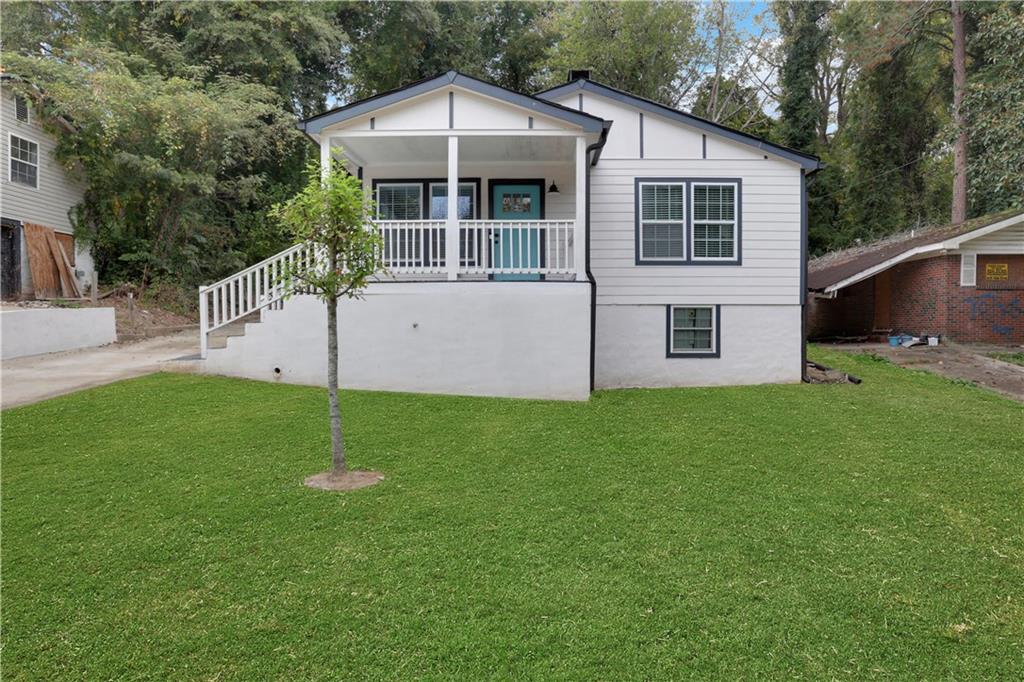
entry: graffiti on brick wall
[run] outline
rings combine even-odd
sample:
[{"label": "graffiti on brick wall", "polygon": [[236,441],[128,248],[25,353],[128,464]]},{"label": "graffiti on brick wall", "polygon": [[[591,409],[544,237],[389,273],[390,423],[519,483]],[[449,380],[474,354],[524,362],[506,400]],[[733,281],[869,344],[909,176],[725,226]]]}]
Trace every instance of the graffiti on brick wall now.
[{"label": "graffiti on brick wall", "polygon": [[963,300],[969,309],[969,318],[973,321],[978,321],[989,324],[992,332],[999,335],[1009,337],[1013,332],[1014,326],[1010,323],[1024,319],[1024,304],[1019,297],[1001,302],[995,293],[988,293],[968,297]]}]

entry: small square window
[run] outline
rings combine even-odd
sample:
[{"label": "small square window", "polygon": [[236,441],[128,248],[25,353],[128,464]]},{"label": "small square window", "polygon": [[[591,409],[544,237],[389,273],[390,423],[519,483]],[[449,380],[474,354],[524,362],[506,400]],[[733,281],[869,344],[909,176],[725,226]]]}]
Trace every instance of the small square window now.
[{"label": "small square window", "polygon": [[718,309],[714,306],[668,306],[668,348],[667,353],[669,357],[718,356],[717,339]]}]

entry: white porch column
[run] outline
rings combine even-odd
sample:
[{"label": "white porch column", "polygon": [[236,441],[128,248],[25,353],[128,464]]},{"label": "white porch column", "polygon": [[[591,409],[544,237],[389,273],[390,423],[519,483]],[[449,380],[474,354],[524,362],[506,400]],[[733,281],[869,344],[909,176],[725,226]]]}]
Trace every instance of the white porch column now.
[{"label": "white porch column", "polygon": [[321,137],[320,152],[321,178],[326,178],[326,177],[330,171],[331,157],[331,139],[329,135],[324,135]]},{"label": "white porch column", "polygon": [[587,144],[585,136],[577,136],[576,140],[575,159],[575,219],[573,255],[577,281],[586,281],[586,239],[585,235],[586,225],[586,176],[587,172],[586,163],[586,150]]},{"label": "white porch column", "polygon": [[445,232],[446,236],[446,267],[448,280],[453,281],[457,279],[459,267],[460,251],[458,207],[458,144],[459,138],[455,136],[448,136],[447,175],[447,215]]}]

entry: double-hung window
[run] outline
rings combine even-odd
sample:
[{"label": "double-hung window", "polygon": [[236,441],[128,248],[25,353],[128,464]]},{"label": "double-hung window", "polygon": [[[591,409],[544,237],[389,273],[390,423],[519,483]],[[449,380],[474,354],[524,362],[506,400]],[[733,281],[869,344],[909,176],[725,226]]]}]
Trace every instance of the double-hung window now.
[{"label": "double-hung window", "polygon": [[737,224],[738,206],[738,189],[736,183],[714,183],[693,181],[691,185],[691,242],[692,260],[697,261],[736,261],[738,234]]},{"label": "double-hung window", "polygon": [[719,352],[718,345],[718,331],[719,315],[717,306],[668,306],[668,327],[667,356],[672,357],[685,357],[690,356],[717,357]]},{"label": "double-hung window", "polygon": [[636,265],[741,265],[741,178],[682,178],[635,178],[636,220]]},{"label": "double-hung window", "polygon": [[39,148],[36,142],[11,134],[9,138],[9,182],[20,184],[34,188],[38,188],[39,163]]},{"label": "double-hung window", "polygon": [[422,218],[423,204],[422,196],[423,188],[421,183],[382,183],[377,184],[377,208],[378,218],[382,220],[417,220]]},{"label": "double-hung window", "polygon": [[681,182],[642,181],[638,183],[638,229],[637,242],[639,263],[672,263],[685,261],[685,219],[684,206],[685,184]]}]

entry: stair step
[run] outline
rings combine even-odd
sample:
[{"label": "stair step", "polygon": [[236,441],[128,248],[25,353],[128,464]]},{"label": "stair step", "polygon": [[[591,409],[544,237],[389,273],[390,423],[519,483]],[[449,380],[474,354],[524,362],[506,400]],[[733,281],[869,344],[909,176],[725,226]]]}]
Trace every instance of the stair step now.
[{"label": "stair step", "polygon": [[236,336],[244,336],[246,324],[261,322],[259,311],[255,311],[211,332],[208,338],[208,348],[213,349],[226,348],[228,338]]}]

